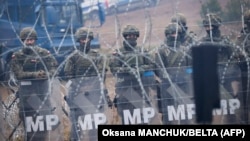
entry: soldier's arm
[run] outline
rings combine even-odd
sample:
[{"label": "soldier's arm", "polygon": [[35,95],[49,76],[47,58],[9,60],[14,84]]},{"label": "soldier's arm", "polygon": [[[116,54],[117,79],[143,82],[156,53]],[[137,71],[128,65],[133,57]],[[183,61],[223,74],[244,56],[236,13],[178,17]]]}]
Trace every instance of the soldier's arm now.
[{"label": "soldier's arm", "polygon": [[75,71],[74,68],[74,63],[71,58],[69,59],[68,59],[65,65],[64,70],[64,74],[68,77],[73,77],[74,71]]},{"label": "soldier's arm", "polygon": [[116,73],[120,70],[121,67],[120,64],[118,52],[117,54],[116,52],[112,54],[109,60],[109,65],[111,73],[115,74]]},{"label": "soldier's arm", "polygon": [[104,73],[108,71],[109,60],[103,56],[102,55],[99,59],[98,57],[98,62],[97,66],[100,73],[102,73],[104,70]]},{"label": "soldier's arm", "polygon": [[166,69],[164,68],[167,67],[168,63],[167,56],[165,53],[162,52],[165,50],[159,50],[158,53],[155,54],[155,74],[159,77],[162,72],[162,69]]},{"label": "soldier's arm", "polygon": [[143,56],[144,65],[140,66],[144,69],[142,70],[149,71],[153,71],[155,66],[155,64],[153,58],[154,58],[153,54],[149,54],[147,51],[144,58]]},{"label": "soldier's arm", "polygon": [[10,63],[11,69],[11,70],[14,74],[15,76],[18,80],[23,79],[29,79],[36,78],[36,73],[34,72],[24,72],[23,69],[23,64],[20,64],[20,63],[14,54],[13,56],[12,54],[12,58]]},{"label": "soldier's arm", "polygon": [[[50,53],[51,52],[47,50],[40,47],[37,47],[38,51],[40,56],[44,62],[46,66],[44,67],[46,67],[50,77],[52,77],[55,73],[57,69],[58,65],[57,61],[54,56]],[[46,74],[45,72],[45,77],[47,77]],[[44,71],[46,70],[45,68]]]},{"label": "soldier's arm", "polygon": [[48,62],[46,62],[47,64],[48,69],[49,73],[50,77],[51,76],[55,75],[56,69],[57,71],[58,63],[54,56],[50,54],[49,54],[48,58]]}]

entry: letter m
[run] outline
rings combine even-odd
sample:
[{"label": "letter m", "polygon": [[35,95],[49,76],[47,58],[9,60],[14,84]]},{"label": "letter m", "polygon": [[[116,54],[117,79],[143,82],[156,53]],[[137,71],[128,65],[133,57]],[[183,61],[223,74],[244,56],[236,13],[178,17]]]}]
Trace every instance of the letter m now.
[{"label": "letter m", "polygon": [[34,124],[32,117],[27,117],[25,118],[26,130],[28,132],[32,132],[32,128],[34,132],[40,131],[44,131],[44,125],[43,116],[38,116],[37,115],[36,120]]}]

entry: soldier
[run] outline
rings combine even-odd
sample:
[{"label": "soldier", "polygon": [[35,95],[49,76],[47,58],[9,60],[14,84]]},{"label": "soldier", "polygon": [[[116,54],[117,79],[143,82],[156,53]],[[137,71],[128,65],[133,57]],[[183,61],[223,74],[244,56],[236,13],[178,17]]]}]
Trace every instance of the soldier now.
[{"label": "soldier", "polygon": [[196,34],[192,31],[188,32],[190,31],[188,31],[187,20],[183,13],[177,13],[171,18],[171,22],[174,23],[178,23],[182,30],[180,36],[180,40],[182,45],[185,46],[189,46],[195,42],[197,41],[197,39]]},{"label": "soldier", "polygon": [[[162,120],[163,124],[168,124],[175,123],[179,122],[187,124],[192,117],[182,117],[178,119],[172,119],[173,115],[167,114],[171,112],[169,112],[167,107],[176,105],[177,104],[188,104],[192,103],[191,98],[190,86],[191,82],[188,82],[192,71],[190,67],[192,62],[190,55],[190,50],[187,50],[185,46],[182,45],[181,39],[182,29],[178,23],[169,23],[165,29],[165,39],[163,44],[159,47],[157,52],[155,56],[156,64],[156,72],[155,72],[157,76],[160,80],[160,84],[158,88],[158,92],[157,95],[159,100],[158,103],[160,113],[162,113]],[[192,112],[193,111],[187,111]]]},{"label": "soldier", "polygon": [[244,19],[243,17],[244,26],[240,34],[237,38],[236,43],[240,48],[240,49],[237,54],[238,55],[237,57],[239,64],[238,62],[241,71],[241,75],[242,81],[241,80],[242,86],[242,94],[238,97],[240,100],[243,106],[242,105],[241,118],[242,119],[241,123],[246,124],[248,124],[248,115],[249,111],[248,107],[249,99],[248,97],[249,93],[249,77],[248,73],[249,69],[249,64],[248,59],[250,52],[250,37],[249,39],[250,33],[250,10],[248,10],[244,12]]},{"label": "soldier", "polygon": [[[122,33],[123,38],[124,38],[123,42],[123,46],[115,51],[112,56],[110,62],[110,69],[113,75],[116,79],[115,90],[116,95],[114,101],[115,107],[117,108],[118,114],[121,118],[123,124],[144,124],[141,120],[136,123],[135,121],[128,121],[129,114],[133,114],[135,109],[140,109],[138,115],[142,115],[140,111],[147,107],[151,107],[149,98],[149,94],[146,86],[151,85],[143,80],[146,76],[151,77],[154,75],[151,70],[153,69],[152,60],[150,60],[150,55],[147,51],[143,51],[142,47],[137,46],[137,40],[140,35],[139,29],[134,25],[129,25],[124,26]],[[152,80],[151,78],[148,79]],[[150,122],[145,123],[146,124]]]},{"label": "soldier", "polygon": [[[72,83],[71,84],[69,90],[68,97],[67,95],[66,100],[70,108],[70,118],[72,123],[71,134],[71,140],[77,140],[81,139],[83,134],[81,133],[85,130],[89,130],[89,137],[91,140],[97,140],[97,134],[96,129],[97,127],[93,125],[91,129],[83,129],[79,122],[79,118],[83,120],[83,122],[87,122],[87,118],[83,118],[89,115],[98,113],[103,114],[105,109],[105,105],[103,104],[108,104],[109,107],[112,107],[112,103],[109,97],[108,92],[105,85],[105,81],[106,73],[108,70],[108,62],[105,56],[103,56],[98,50],[90,49],[90,44],[94,37],[93,33],[89,28],[82,27],[77,30],[75,34],[76,40],[79,44],[74,52],[68,57],[64,68],[64,72],[67,78],[69,79],[68,84]],[[94,123],[91,121],[98,122],[91,118],[91,119],[90,123]],[[102,123],[103,125],[106,121]]]},{"label": "soldier", "polygon": [[[11,61],[11,69],[19,83],[18,95],[20,99],[20,105],[19,103],[20,113],[19,111],[20,117],[25,125],[27,130],[32,121],[28,121],[29,118],[32,117],[34,121],[38,116],[51,114],[52,110],[51,104],[48,100],[49,86],[49,81],[56,75],[55,72],[58,64],[55,58],[51,55],[49,51],[36,45],[37,35],[36,31],[31,27],[24,27],[20,33],[20,37],[23,43],[23,47],[15,52],[13,53]],[[40,140],[46,137],[46,131],[36,131],[38,132],[27,131],[27,140],[35,139]]]},{"label": "soldier", "polygon": [[[206,42],[210,43],[214,43],[214,45],[217,45],[218,49],[218,67],[220,90],[220,97],[223,99],[236,98],[240,91],[239,74],[239,69],[236,64],[236,61],[233,56],[233,53],[236,49],[233,44],[227,36],[221,34],[220,25],[221,27],[222,22],[221,18],[216,14],[212,13],[209,13],[204,17],[203,22],[203,26],[206,31],[206,36],[202,38],[200,42],[202,43],[206,43]],[[228,118],[224,118],[228,120],[230,119]],[[223,121],[226,122],[231,122],[229,121]]]}]

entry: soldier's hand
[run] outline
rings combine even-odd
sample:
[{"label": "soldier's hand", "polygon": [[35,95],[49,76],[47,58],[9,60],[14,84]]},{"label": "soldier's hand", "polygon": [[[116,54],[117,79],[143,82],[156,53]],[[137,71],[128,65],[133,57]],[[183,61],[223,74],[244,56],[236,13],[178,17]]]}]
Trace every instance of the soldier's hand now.
[{"label": "soldier's hand", "polygon": [[47,78],[47,76],[45,72],[46,71],[41,70],[36,73],[36,78]]}]

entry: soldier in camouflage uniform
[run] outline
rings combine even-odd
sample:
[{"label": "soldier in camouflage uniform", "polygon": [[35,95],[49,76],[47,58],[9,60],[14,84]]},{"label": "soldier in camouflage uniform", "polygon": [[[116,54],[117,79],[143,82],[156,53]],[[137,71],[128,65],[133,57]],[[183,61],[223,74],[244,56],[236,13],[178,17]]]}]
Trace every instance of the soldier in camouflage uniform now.
[{"label": "soldier in camouflage uniform", "polygon": [[238,64],[240,68],[241,72],[242,84],[242,94],[238,97],[240,100],[243,106],[242,107],[241,115],[242,123],[244,124],[248,124],[249,117],[248,112],[249,114],[249,85],[250,87],[249,80],[249,63],[248,59],[250,52],[250,14],[250,10],[248,10],[244,12],[244,16],[243,20],[244,24],[245,25],[241,31],[240,35],[237,38],[236,43],[240,48],[241,49],[237,52],[237,56]]},{"label": "soldier in camouflage uniform", "polygon": [[28,27],[23,29],[20,33],[20,37],[21,39],[24,43],[24,47],[12,55],[11,66],[11,68],[15,75],[18,80],[29,79],[47,79],[55,75],[55,72],[57,68],[57,61],[49,51],[34,44],[37,39],[37,34],[35,30],[29,27]]},{"label": "soldier in camouflage uniform", "polygon": [[[203,22],[203,27],[205,28],[207,35],[200,40],[200,43],[212,43],[216,46],[218,47],[218,67],[220,90],[220,95],[221,99],[225,99],[236,98],[238,95],[240,91],[240,84],[239,75],[240,73],[239,68],[236,63],[236,61],[233,55],[233,52],[236,51],[236,48],[230,40],[229,36],[223,35],[221,33],[220,27],[222,23],[222,22],[221,18],[216,14],[212,13],[209,13],[204,17]],[[228,120],[223,122],[230,122],[230,116],[229,114],[228,118],[224,118],[224,119]]]},{"label": "soldier in camouflage uniform", "polygon": [[178,23],[182,30],[180,36],[180,40],[182,45],[188,47],[186,48],[190,48],[190,46],[194,44],[197,40],[196,34],[192,31],[188,31],[187,20],[184,14],[182,13],[177,13],[171,18],[171,22],[174,23]]},{"label": "soldier in camouflage uniform", "polygon": [[181,38],[182,30],[178,23],[170,23],[165,29],[165,38],[164,43],[159,47],[157,52],[155,56],[156,64],[156,74],[161,81],[158,90],[157,94],[159,101],[158,100],[159,111],[162,115],[162,120],[163,124],[173,124],[171,123],[177,124],[176,121],[187,124],[189,119],[186,117],[179,119],[180,121],[173,119],[175,121],[170,121],[170,116],[172,116],[168,114],[168,106],[172,106],[176,104],[188,104],[192,103],[190,100],[191,95],[190,94],[190,86],[187,85],[192,82],[187,82],[189,78],[192,71],[190,67],[192,63],[190,54],[190,50],[187,50],[186,46],[183,46]]},{"label": "soldier in camouflage uniform", "polygon": [[[36,31],[31,27],[24,27],[20,33],[20,37],[23,43],[23,47],[17,51],[13,53],[10,66],[11,66],[11,70],[16,78],[20,83],[20,87],[18,91],[18,95],[20,99],[20,103],[19,106],[20,110],[19,114],[21,119],[26,126],[25,118],[31,115],[34,119],[38,116],[51,114],[52,109],[51,104],[48,100],[48,92],[49,84],[48,80],[50,80],[56,75],[55,72],[58,65],[56,59],[51,55],[49,51],[36,45],[37,35]],[[40,140],[45,137],[46,132],[47,131],[43,131],[45,133],[39,134],[41,133],[27,132],[27,139],[30,140],[30,138]],[[23,82],[28,82],[26,81],[31,81],[31,85],[23,85]],[[31,86],[33,88],[26,88]]]},{"label": "soldier in camouflage uniform", "polygon": [[[124,111],[127,110],[132,114],[134,109],[140,108],[140,110],[145,107],[150,107],[149,99],[149,95],[146,87],[144,86],[146,85],[142,79],[144,79],[144,74],[148,75],[147,71],[152,70],[153,66],[150,59],[150,55],[147,51],[143,51],[142,47],[137,46],[137,39],[139,38],[140,34],[139,30],[136,26],[132,25],[127,25],[123,28],[122,35],[124,39],[123,42],[123,46],[115,51],[112,56],[110,62],[110,69],[112,73],[116,79],[115,89],[116,95],[114,101],[114,103],[117,109],[118,113],[122,120],[122,124],[131,124],[133,123],[128,123],[124,121],[127,116]],[[141,124],[140,122],[136,124]]]},{"label": "soldier in camouflage uniform", "polygon": [[[76,40],[79,44],[74,52],[71,53],[67,59],[64,69],[64,72],[66,76],[72,83],[70,87],[68,95],[66,98],[66,100],[70,108],[70,116],[72,124],[71,133],[71,141],[78,140],[83,137],[81,132],[84,132],[80,128],[78,123],[78,119],[88,114],[94,114],[97,112],[103,113],[105,109],[103,104],[105,104],[103,100],[107,100],[106,101],[109,107],[112,107],[112,103],[109,97],[108,92],[105,85],[105,81],[106,73],[108,69],[108,62],[106,58],[97,50],[91,49],[90,44],[94,37],[93,33],[89,28],[82,27],[77,30],[75,34]],[[91,129],[88,133],[89,137],[92,141],[97,140],[97,129]],[[89,105],[86,104],[89,103]]]}]

